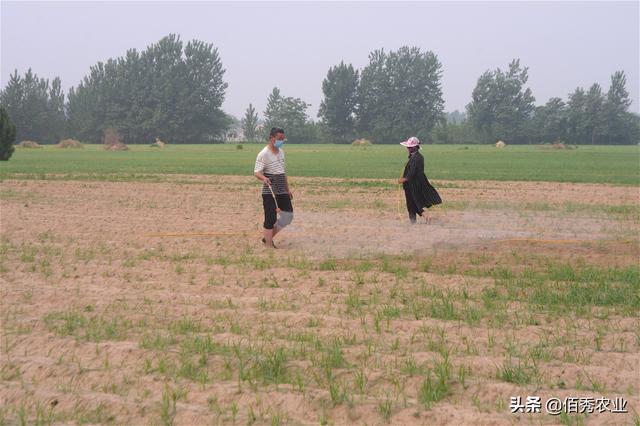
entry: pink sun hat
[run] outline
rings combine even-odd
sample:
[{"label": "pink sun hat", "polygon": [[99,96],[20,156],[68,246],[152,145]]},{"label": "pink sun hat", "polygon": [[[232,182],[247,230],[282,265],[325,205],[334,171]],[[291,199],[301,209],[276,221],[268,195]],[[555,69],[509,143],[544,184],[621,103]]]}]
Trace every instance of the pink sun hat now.
[{"label": "pink sun hat", "polygon": [[414,147],[420,145],[420,142],[418,138],[416,137],[411,137],[407,140],[399,143],[402,145],[409,148],[412,147]]}]

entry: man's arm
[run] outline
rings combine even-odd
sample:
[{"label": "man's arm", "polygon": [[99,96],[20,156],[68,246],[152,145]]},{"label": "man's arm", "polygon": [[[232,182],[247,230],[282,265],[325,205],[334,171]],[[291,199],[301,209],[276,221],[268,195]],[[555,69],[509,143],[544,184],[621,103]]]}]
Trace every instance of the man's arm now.
[{"label": "man's arm", "polygon": [[285,185],[287,192],[289,195],[292,200],[293,198],[293,196],[291,190],[289,189],[288,178],[285,174]]},{"label": "man's arm", "polygon": [[254,175],[256,178],[264,183],[270,184],[270,179],[263,175],[264,167],[264,161],[260,153],[257,157],[254,169]]},{"label": "man's arm", "polygon": [[263,173],[259,171],[254,172],[254,174],[256,178],[264,183],[270,182],[269,178],[263,175]]}]

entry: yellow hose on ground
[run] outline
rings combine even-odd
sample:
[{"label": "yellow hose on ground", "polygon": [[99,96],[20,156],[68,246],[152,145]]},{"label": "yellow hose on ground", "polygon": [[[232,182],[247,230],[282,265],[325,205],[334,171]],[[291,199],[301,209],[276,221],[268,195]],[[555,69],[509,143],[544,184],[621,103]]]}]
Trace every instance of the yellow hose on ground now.
[{"label": "yellow hose on ground", "polygon": [[[522,238],[512,238],[508,239],[504,239],[491,241],[494,243],[517,242],[529,242],[547,244],[568,244],[591,243],[597,243],[602,241],[594,240],[590,240],[578,239],[574,240],[552,239],[544,239]],[[618,242],[626,244],[632,243],[632,240],[621,241],[609,240],[608,242]]]},{"label": "yellow hose on ground", "polygon": [[221,237],[242,236],[247,237],[255,235],[257,238],[258,234],[254,231],[245,231],[241,232],[186,232],[182,233],[178,232],[168,233],[149,233],[141,235],[144,237],[205,237]]}]

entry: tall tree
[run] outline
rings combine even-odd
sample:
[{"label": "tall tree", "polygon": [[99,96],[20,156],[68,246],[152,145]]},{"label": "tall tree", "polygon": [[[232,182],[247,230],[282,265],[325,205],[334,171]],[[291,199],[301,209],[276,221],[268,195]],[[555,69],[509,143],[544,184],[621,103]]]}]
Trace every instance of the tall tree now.
[{"label": "tall tree", "polygon": [[537,107],[531,123],[530,135],[536,143],[549,143],[566,139],[567,125],[567,115],[566,106],[561,98],[553,97],[545,105]]},{"label": "tall tree", "polygon": [[298,98],[282,96],[280,90],[275,86],[267,100],[267,106],[264,113],[265,125],[264,129],[267,135],[271,127],[279,127],[284,128],[289,143],[310,143],[311,130],[309,126],[307,110],[310,105]]},{"label": "tall tree", "polygon": [[66,134],[66,125],[67,121],[65,111],[65,95],[61,88],[61,81],[59,77],[55,77],[52,81],[48,97],[49,99],[47,111],[48,111],[48,115],[47,120],[49,132],[56,143]]},{"label": "tall tree", "polygon": [[283,97],[281,95],[280,88],[274,87],[269,95],[268,95],[266,108],[264,112],[265,124],[265,131],[268,136],[269,128],[279,125],[283,127],[284,123],[278,123],[279,120],[282,121],[284,120],[282,110]]},{"label": "tall tree", "polygon": [[528,125],[534,110],[534,103],[535,99],[530,89],[525,87],[528,80],[528,67],[521,68],[519,59],[514,59],[509,65],[507,72],[500,69],[486,71],[478,80],[477,84],[472,93],[472,101],[466,106],[469,119],[476,129],[482,133],[486,142],[493,141],[500,139],[513,143],[525,143],[530,141],[527,132]]},{"label": "tall tree", "polygon": [[584,143],[587,138],[586,96],[583,88],[577,87],[573,93],[569,94],[569,97],[567,105],[567,138],[571,144],[579,144]]},{"label": "tall tree", "polygon": [[89,73],[77,87],[70,90],[68,103],[69,125],[73,132],[91,142],[99,142],[103,129],[109,127],[117,129],[127,143],[145,143],[157,137],[175,143],[200,143],[209,142],[223,137],[231,121],[221,109],[227,85],[223,79],[225,71],[217,50],[210,44],[195,40],[184,45],[178,36],[171,34],[139,53],[134,49],[127,51],[125,56],[92,66]]},{"label": "tall tree", "polygon": [[599,85],[595,82],[586,93],[583,88],[578,88],[570,94],[567,106],[567,139],[574,144],[635,144],[639,142],[640,134],[640,118],[635,114],[631,113],[627,110],[631,104],[626,87],[626,78],[623,71],[617,71],[611,77],[611,83],[606,96]]},{"label": "tall tree", "polygon": [[626,77],[624,71],[616,71],[611,77],[611,83],[607,95],[607,100],[610,111],[611,110],[619,113],[627,111],[632,102],[626,88]]},{"label": "tall tree", "polygon": [[16,136],[18,140],[33,140],[43,143],[53,143],[58,142],[65,132],[64,94],[61,89],[60,79],[56,77],[50,85],[49,80],[39,78],[30,68],[23,76],[19,75],[17,70],[11,75],[8,84],[0,93],[0,105],[4,106],[16,127],[17,131]]},{"label": "tall tree", "polygon": [[359,130],[376,142],[389,143],[414,135],[425,139],[436,124],[442,120],[444,102],[442,96],[441,84],[442,66],[433,52],[422,52],[419,48],[403,46],[398,50],[387,53],[383,49],[372,52],[369,56],[369,64],[361,71],[358,95],[358,105],[356,112]]},{"label": "tall tree", "polygon": [[241,125],[244,136],[247,141],[255,141],[257,138],[258,114],[252,104],[250,103],[246,111],[244,116],[241,121]]},{"label": "tall tree", "polygon": [[604,139],[605,123],[604,104],[605,100],[600,85],[594,82],[585,96],[586,132],[589,143],[594,144],[601,143]]},{"label": "tall tree", "polygon": [[354,136],[354,116],[357,103],[357,93],[359,74],[351,64],[347,65],[342,62],[338,65],[330,68],[322,84],[322,89],[324,97],[320,105],[318,115],[321,119],[333,141],[341,143],[346,143],[351,141]]},{"label": "tall tree", "polygon": [[0,161],[7,161],[12,155],[15,149],[13,145],[14,141],[15,141],[16,129],[11,121],[5,108],[0,105]]},{"label": "tall tree", "polygon": [[228,84],[222,80],[225,72],[217,49],[210,44],[195,40],[186,44],[185,51],[185,67],[187,72],[186,87],[180,98],[182,112],[185,117],[183,139],[189,140],[205,141],[225,133],[226,129],[231,125],[231,119],[221,110]]},{"label": "tall tree", "polygon": [[610,143],[626,144],[634,142],[634,122],[638,119],[628,112],[631,101],[626,87],[626,77],[623,71],[617,71],[611,77],[611,84],[608,91],[605,106],[606,133]]}]

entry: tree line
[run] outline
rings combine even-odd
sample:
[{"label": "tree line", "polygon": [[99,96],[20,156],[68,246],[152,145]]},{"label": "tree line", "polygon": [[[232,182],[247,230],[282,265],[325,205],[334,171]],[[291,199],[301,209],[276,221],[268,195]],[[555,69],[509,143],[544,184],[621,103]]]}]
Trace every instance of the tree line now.
[{"label": "tree line", "polygon": [[562,142],[572,144],[637,144],[640,140],[640,116],[629,111],[631,102],[626,86],[626,77],[623,71],[617,71],[612,75],[609,87],[606,93],[596,82],[587,90],[581,87],[577,88],[564,99],[554,96],[541,106],[534,106],[535,99],[530,89],[525,87],[528,77],[528,69],[521,67],[518,60],[513,60],[506,71],[498,69],[486,72],[480,77],[472,95],[472,100],[467,106],[465,113],[450,114],[435,127],[432,136],[434,143],[490,143],[501,140],[516,144],[533,144]]},{"label": "tree line", "polygon": [[607,90],[594,83],[588,90],[579,87],[565,99],[556,96],[543,105],[536,107],[534,94],[527,85],[529,71],[515,58],[506,69],[488,70],[480,76],[464,112],[445,113],[441,83],[443,68],[435,53],[407,46],[394,51],[376,50],[370,53],[368,64],[359,70],[343,61],[329,68],[321,86],[323,95],[316,121],[308,115],[310,104],[299,98],[285,95],[275,86],[268,96],[266,108],[261,117],[251,103],[240,121],[222,111],[227,84],[221,58],[212,44],[196,40],[183,43],[178,36],[171,34],[140,52],[132,48],[123,56],[95,64],[77,86],[71,88],[65,97],[58,77],[49,82],[29,70],[22,76],[15,71],[0,94],[0,105],[5,108],[16,129],[16,139],[54,143],[67,136],[89,143],[100,143],[105,129],[115,129],[126,143],[148,143],[157,138],[174,143],[210,143],[225,140],[233,126],[241,127],[244,141],[262,141],[271,126],[286,128],[288,141],[294,143],[348,143],[357,138],[366,138],[376,143],[393,143],[412,135],[432,143],[492,143],[499,140],[515,144],[549,143],[559,141],[575,144],[633,144],[640,140],[640,117],[628,110],[631,103],[626,87],[626,77],[623,71],[614,72]]},{"label": "tree line", "polygon": [[55,78],[50,86],[48,80],[39,78],[29,70],[23,77],[14,72],[0,96],[0,104],[6,108],[15,126],[18,140],[30,139],[46,143],[56,142],[63,136],[73,137],[89,143],[100,143],[105,129],[115,129],[126,143],[148,143],[158,138],[176,143],[207,143],[221,138],[232,120],[221,109],[227,85],[223,78],[225,71],[216,48],[211,44],[196,40],[184,44],[178,36],[172,34],[149,46],[142,52],[130,48],[124,56],[91,66],[89,72],[77,86],[70,89],[66,99],[60,88],[60,78]]},{"label": "tree line", "polygon": [[504,71],[499,68],[487,71],[479,77],[465,112],[443,113],[443,102],[440,88],[441,66],[433,52],[422,53],[416,48],[402,48],[396,52],[375,51],[370,55],[370,63],[360,72],[343,63],[330,68],[322,86],[324,95],[319,114],[333,141],[346,143],[356,135],[364,135],[379,143],[394,143],[413,134],[432,143],[457,143],[461,144],[494,143],[499,140],[515,144],[534,144],[564,142],[572,144],[637,144],[640,140],[640,117],[628,110],[631,103],[626,86],[626,77],[623,71],[617,71],[611,77],[611,83],[606,93],[596,82],[586,91],[579,86],[565,101],[558,97],[551,98],[545,105],[537,106],[531,89],[526,86],[528,79],[528,67],[522,67],[518,59],[514,59]]}]

